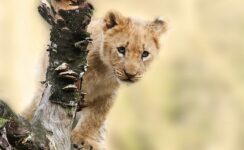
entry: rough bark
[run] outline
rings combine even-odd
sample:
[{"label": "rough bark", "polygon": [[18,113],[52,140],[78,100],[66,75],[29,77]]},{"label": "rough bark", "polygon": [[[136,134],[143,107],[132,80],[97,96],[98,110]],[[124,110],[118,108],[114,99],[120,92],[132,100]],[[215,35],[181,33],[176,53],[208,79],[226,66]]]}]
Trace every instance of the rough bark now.
[{"label": "rough bark", "polygon": [[21,117],[17,115],[2,101],[0,101],[0,149],[18,149],[33,150],[37,149],[66,150],[72,149],[72,143],[70,139],[70,135],[75,115],[78,108],[81,104],[84,98],[85,94],[80,91],[81,87],[82,77],[87,67],[86,57],[87,55],[87,46],[90,41],[86,28],[90,21],[93,9],[91,5],[83,0],[51,0],[51,4],[43,0],[38,9],[42,17],[52,26],[51,33],[51,43],[48,48],[49,54],[49,66],[47,71],[46,86],[41,101],[32,121],[28,122]]}]

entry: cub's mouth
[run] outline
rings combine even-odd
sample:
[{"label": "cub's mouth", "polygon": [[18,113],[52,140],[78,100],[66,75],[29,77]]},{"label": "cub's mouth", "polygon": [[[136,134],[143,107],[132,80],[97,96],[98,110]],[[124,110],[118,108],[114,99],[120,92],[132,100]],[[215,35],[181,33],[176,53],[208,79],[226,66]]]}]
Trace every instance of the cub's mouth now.
[{"label": "cub's mouth", "polygon": [[132,81],[134,80],[127,78],[129,79],[119,79],[123,82],[130,83],[134,83],[136,81]]},{"label": "cub's mouth", "polygon": [[120,78],[122,77],[117,77],[117,79],[123,83],[135,83],[139,81],[139,78],[132,78],[124,77]]},{"label": "cub's mouth", "polygon": [[134,75],[136,76],[131,76],[123,72],[115,71],[114,70],[115,75],[118,80],[119,81],[123,83],[133,83],[137,82],[140,78],[141,77]]}]

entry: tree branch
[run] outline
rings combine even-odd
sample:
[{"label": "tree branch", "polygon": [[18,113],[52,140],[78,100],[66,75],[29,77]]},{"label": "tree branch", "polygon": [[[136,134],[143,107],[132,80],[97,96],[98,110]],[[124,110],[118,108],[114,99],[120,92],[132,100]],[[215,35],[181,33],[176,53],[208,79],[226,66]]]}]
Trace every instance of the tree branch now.
[{"label": "tree branch", "polygon": [[85,94],[80,91],[81,87],[82,77],[87,67],[86,57],[88,52],[87,50],[87,46],[90,41],[89,34],[85,30],[91,19],[93,9],[92,5],[82,0],[51,0],[51,5],[45,0],[43,0],[38,9],[41,15],[52,27],[50,35],[51,35],[51,43],[48,49],[49,53],[49,65],[45,84],[46,86],[40,103],[31,122],[26,121],[21,117],[17,115],[4,103],[0,100],[0,149],[28,149],[33,150],[37,149],[66,150],[72,149],[72,143],[70,140],[70,134],[72,127],[78,104],[82,104]]}]

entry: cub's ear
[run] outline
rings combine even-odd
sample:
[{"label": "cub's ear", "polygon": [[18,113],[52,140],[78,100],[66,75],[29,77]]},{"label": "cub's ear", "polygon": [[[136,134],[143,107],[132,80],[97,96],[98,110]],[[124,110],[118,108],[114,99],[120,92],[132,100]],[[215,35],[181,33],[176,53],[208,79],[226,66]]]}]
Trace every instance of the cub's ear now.
[{"label": "cub's ear", "polygon": [[118,25],[124,25],[127,21],[128,19],[123,16],[118,12],[114,11],[111,11],[107,13],[104,19],[105,24],[104,29],[105,30],[111,29],[112,28]]},{"label": "cub's ear", "polygon": [[158,18],[156,19],[152,22],[149,24],[149,30],[151,30],[151,33],[152,31],[154,35],[159,36],[167,31],[167,24],[162,18]]}]

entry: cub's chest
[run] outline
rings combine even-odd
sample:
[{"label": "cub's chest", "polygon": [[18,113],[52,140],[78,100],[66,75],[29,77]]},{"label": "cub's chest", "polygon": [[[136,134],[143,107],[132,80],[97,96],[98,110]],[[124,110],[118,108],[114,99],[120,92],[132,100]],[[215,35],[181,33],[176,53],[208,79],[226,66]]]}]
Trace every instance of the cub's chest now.
[{"label": "cub's chest", "polygon": [[95,71],[90,71],[88,70],[84,76],[82,85],[82,89],[86,94],[87,92],[86,99],[88,101],[94,101],[92,100],[98,97],[101,97],[105,95],[113,95],[117,90],[119,86],[119,85],[116,79],[113,75],[109,74],[99,74]]}]

